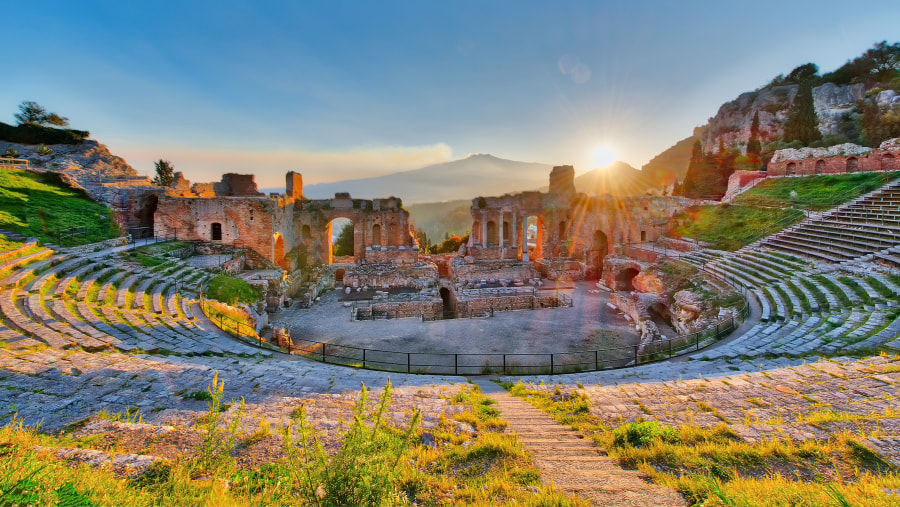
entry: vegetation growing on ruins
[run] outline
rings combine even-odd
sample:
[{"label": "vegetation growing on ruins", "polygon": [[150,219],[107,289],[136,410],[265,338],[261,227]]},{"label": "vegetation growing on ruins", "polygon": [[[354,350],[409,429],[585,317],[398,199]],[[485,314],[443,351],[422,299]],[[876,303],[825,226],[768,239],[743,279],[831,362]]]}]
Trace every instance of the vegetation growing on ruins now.
[{"label": "vegetation growing on ruins", "polygon": [[171,162],[163,159],[154,162],[155,171],[155,175],[151,182],[155,185],[160,186],[170,186],[174,180],[174,167]]},{"label": "vegetation growing on ruins", "polygon": [[900,176],[900,172],[873,172],[811,176],[800,178],[767,178],[735,199],[734,204],[751,204],[786,207],[793,206],[818,210],[828,209],[838,204],[849,201],[878,188]]},{"label": "vegetation growing on ruins", "polygon": [[[717,506],[846,505],[894,506],[890,492],[900,487],[900,475],[890,464],[858,442],[858,436],[849,431],[833,434],[831,439],[795,441],[788,438],[765,440],[756,443],[742,442],[724,420],[712,428],[700,428],[689,412],[687,421],[679,427],[663,426],[654,421],[625,422],[615,427],[604,425],[590,410],[590,399],[577,390],[565,394],[558,388],[553,395],[520,382],[502,384],[512,394],[523,398],[561,423],[569,425],[601,446],[624,467],[642,470],[656,483],[676,489],[693,505]],[[840,414],[825,413],[808,416],[818,421],[844,420]],[[872,414],[865,419],[877,420],[882,415]],[[716,410],[707,406],[706,411]]]},{"label": "vegetation growing on ruins", "polygon": [[342,228],[333,244],[333,256],[350,256],[354,255],[354,226],[352,222],[347,222]]},{"label": "vegetation growing on ruins", "polygon": [[259,290],[243,280],[224,274],[219,273],[210,282],[207,291],[207,298],[214,299],[232,305],[240,303],[255,303],[260,299],[261,295]]},{"label": "vegetation growing on ruins", "polygon": [[[538,470],[513,436],[502,432],[505,425],[476,386],[466,386],[450,400],[465,409],[454,418],[477,428],[475,435],[458,430],[458,423],[442,418],[439,424],[426,432],[420,427],[417,413],[404,425],[392,423],[390,383],[374,403],[368,400],[368,391],[364,385],[349,425],[336,443],[326,447],[324,436],[314,431],[301,405],[282,429],[241,430],[242,400],[224,403],[222,382],[216,377],[206,392],[208,411],[200,420],[198,427],[204,435],[196,451],[157,462],[135,477],[122,477],[105,468],[95,470],[84,464],[70,464],[53,456],[53,448],[68,447],[96,448],[115,453],[115,444],[108,449],[100,437],[75,438],[69,433],[49,437],[23,425],[18,419],[0,429],[0,496],[4,505],[448,505],[507,504],[573,506],[587,505],[587,501],[541,485]],[[262,432],[282,442],[282,452],[263,467],[243,467],[235,456]],[[138,422],[132,414],[125,417],[129,422]]]},{"label": "vegetation growing on ruins", "polygon": [[87,227],[88,234],[74,238],[66,245],[90,243],[116,237],[120,234],[118,226],[110,218],[110,209],[89,199],[83,192],[71,188],[64,184],[57,173],[34,173],[18,170],[2,170],[0,174],[0,227],[23,235],[36,237],[45,242],[54,243],[58,241],[58,232],[73,227]]}]

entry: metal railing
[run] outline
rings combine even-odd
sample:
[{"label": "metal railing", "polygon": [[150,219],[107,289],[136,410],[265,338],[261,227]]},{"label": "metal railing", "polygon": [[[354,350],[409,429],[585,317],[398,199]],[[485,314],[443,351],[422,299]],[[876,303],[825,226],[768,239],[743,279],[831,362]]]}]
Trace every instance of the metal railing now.
[{"label": "metal railing", "polygon": [[29,167],[29,161],[26,159],[20,159],[4,157],[0,157],[0,168],[7,169],[22,169],[27,170]]},{"label": "metal railing", "polygon": [[200,307],[205,316],[222,330],[237,338],[254,345],[260,348],[264,348],[262,337],[256,331],[255,327],[248,324],[246,322],[227,315],[209,303],[207,299],[201,293]]},{"label": "metal railing", "polygon": [[300,355],[326,363],[377,370],[422,374],[463,375],[492,374],[553,374],[595,371],[625,367],[668,359],[686,352],[696,351],[730,334],[750,312],[745,298],[744,306],[734,315],[704,330],[682,336],[656,341],[643,346],[635,345],[589,350],[546,353],[441,353],[393,351],[336,344],[300,337],[290,332],[291,344],[287,352]]}]

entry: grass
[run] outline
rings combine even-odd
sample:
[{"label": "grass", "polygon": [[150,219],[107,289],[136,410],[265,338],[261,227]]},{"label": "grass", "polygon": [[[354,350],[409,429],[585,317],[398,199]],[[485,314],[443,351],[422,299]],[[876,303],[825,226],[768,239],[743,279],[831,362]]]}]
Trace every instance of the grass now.
[{"label": "grass", "polygon": [[[807,204],[816,210],[823,210],[853,199],[878,188],[900,176],[900,172],[881,173],[877,172],[859,173],[815,176],[796,178],[769,178],[734,199],[734,204],[756,205],[762,203],[769,206],[789,207],[796,203]],[[792,191],[796,193],[796,200],[791,195]]]},{"label": "grass", "polygon": [[[55,436],[41,434],[16,421],[0,429],[0,505],[240,505],[474,505],[589,506],[589,502],[541,484],[539,472],[514,435],[506,434],[494,423],[479,426],[477,433],[462,432],[445,418],[426,432],[414,412],[405,425],[391,423],[391,384],[371,403],[364,385],[348,426],[337,438],[336,448],[325,451],[324,436],[314,431],[300,405],[282,427],[262,421],[245,434],[236,422],[242,417],[243,400],[237,400],[225,411],[222,382],[217,377],[206,391],[208,412],[197,422],[203,436],[196,448],[176,459],[163,459],[135,478],[118,477],[107,468],[94,468],[57,459],[48,448],[103,446],[103,438],[73,439],[66,433]],[[234,456],[234,452],[264,439],[281,437],[282,451],[261,466],[244,466]],[[491,407],[475,386],[466,386],[452,402],[468,413],[488,412],[478,407]],[[135,411],[108,417],[131,422],[137,420]],[[490,414],[475,418],[483,422],[498,419]]]},{"label": "grass", "polygon": [[[885,506],[897,504],[897,496],[892,492],[900,487],[900,474],[888,463],[857,441],[857,436],[847,432],[833,433],[831,438],[796,441],[787,438],[767,439],[753,443],[741,440],[724,417],[715,427],[702,428],[694,423],[692,413],[688,410],[686,422],[676,427],[664,426],[655,421],[638,420],[614,426],[605,425],[589,411],[590,400],[573,391],[549,392],[543,388],[520,383],[503,385],[514,395],[522,397],[561,423],[568,424],[603,448],[624,467],[638,469],[649,475],[655,483],[676,489],[693,505],[716,506],[811,506],[848,505]],[[804,417],[813,423],[857,422],[896,417],[896,408],[867,416],[828,410],[809,412]],[[748,402],[762,409],[769,407],[768,401],[747,397]],[[714,407],[701,402],[698,411],[719,414]],[[784,424],[783,418],[768,418],[768,424]],[[847,503],[838,503],[838,498],[844,499]]]},{"label": "grass", "polygon": [[54,243],[58,242],[58,231],[72,227],[87,227],[90,232],[87,236],[76,238],[66,242],[66,246],[89,243],[116,237],[120,234],[118,227],[111,219],[111,211],[106,207],[90,199],[80,191],[67,187],[55,173],[34,173],[18,170],[2,170],[0,174],[0,227],[23,235],[36,237],[42,241]]},{"label": "grass", "polygon": [[673,228],[670,234],[676,237],[686,237],[710,243],[714,249],[734,251],[759,238],[751,235],[769,230],[775,223],[781,223],[783,228],[799,221],[804,217],[803,212],[795,209],[762,208],[753,206],[730,204],[695,206],[687,209],[680,225]]},{"label": "grass", "polygon": [[5,252],[17,249],[21,247],[23,243],[17,241],[11,240],[4,235],[0,233],[0,252]]},{"label": "grass", "polygon": [[872,303],[871,297],[869,296],[868,292],[851,278],[846,276],[842,276],[837,279],[848,287],[862,300],[864,305],[871,305]]},{"label": "grass", "polygon": [[261,297],[260,291],[243,280],[223,274],[218,274],[210,281],[207,292],[207,298],[214,299],[232,305],[240,303],[256,303]]},{"label": "grass", "polygon": [[815,275],[811,277],[827,288],[840,302],[843,307],[848,308],[853,306],[850,299],[840,288],[827,278],[821,275]]}]

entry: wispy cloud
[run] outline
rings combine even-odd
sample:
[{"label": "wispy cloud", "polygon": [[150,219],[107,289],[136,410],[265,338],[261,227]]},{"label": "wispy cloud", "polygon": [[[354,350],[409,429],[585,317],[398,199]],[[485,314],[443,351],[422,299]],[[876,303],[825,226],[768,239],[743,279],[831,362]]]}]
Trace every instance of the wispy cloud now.
[{"label": "wispy cloud", "polygon": [[289,171],[301,172],[305,184],[322,183],[359,178],[371,177],[418,168],[451,160],[453,150],[445,143],[420,146],[391,146],[369,147],[335,151],[311,151],[289,150],[260,151],[225,149],[153,146],[111,142],[109,147],[113,153],[122,157],[137,170],[152,176],[154,160],[167,159],[192,182],[217,181],[222,173],[233,172],[255,175],[260,188],[284,185],[284,174]]}]

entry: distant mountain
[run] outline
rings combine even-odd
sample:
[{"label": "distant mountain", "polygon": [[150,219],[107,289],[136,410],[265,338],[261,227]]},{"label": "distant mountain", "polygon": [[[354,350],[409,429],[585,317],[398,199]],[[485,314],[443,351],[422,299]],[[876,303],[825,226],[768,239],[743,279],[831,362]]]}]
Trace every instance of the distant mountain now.
[{"label": "distant mountain", "polygon": [[625,162],[617,161],[605,167],[592,170],[575,178],[575,187],[577,191],[592,195],[602,196],[607,194],[619,196],[634,195],[642,195],[650,191],[658,194],[662,192],[662,186],[653,175],[636,169]]},{"label": "distant mountain", "polygon": [[471,199],[481,195],[488,196],[535,189],[545,184],[552,166],[548,164],[521,162],[502,159],[486,154],[474,154],[462,159],[429,166],[419,169],[375,177],[309,185],[304,186],[304,196],[310,198],[332,198],[336,192],[348,192],[355,198],[400,197],[406,204]]}]

